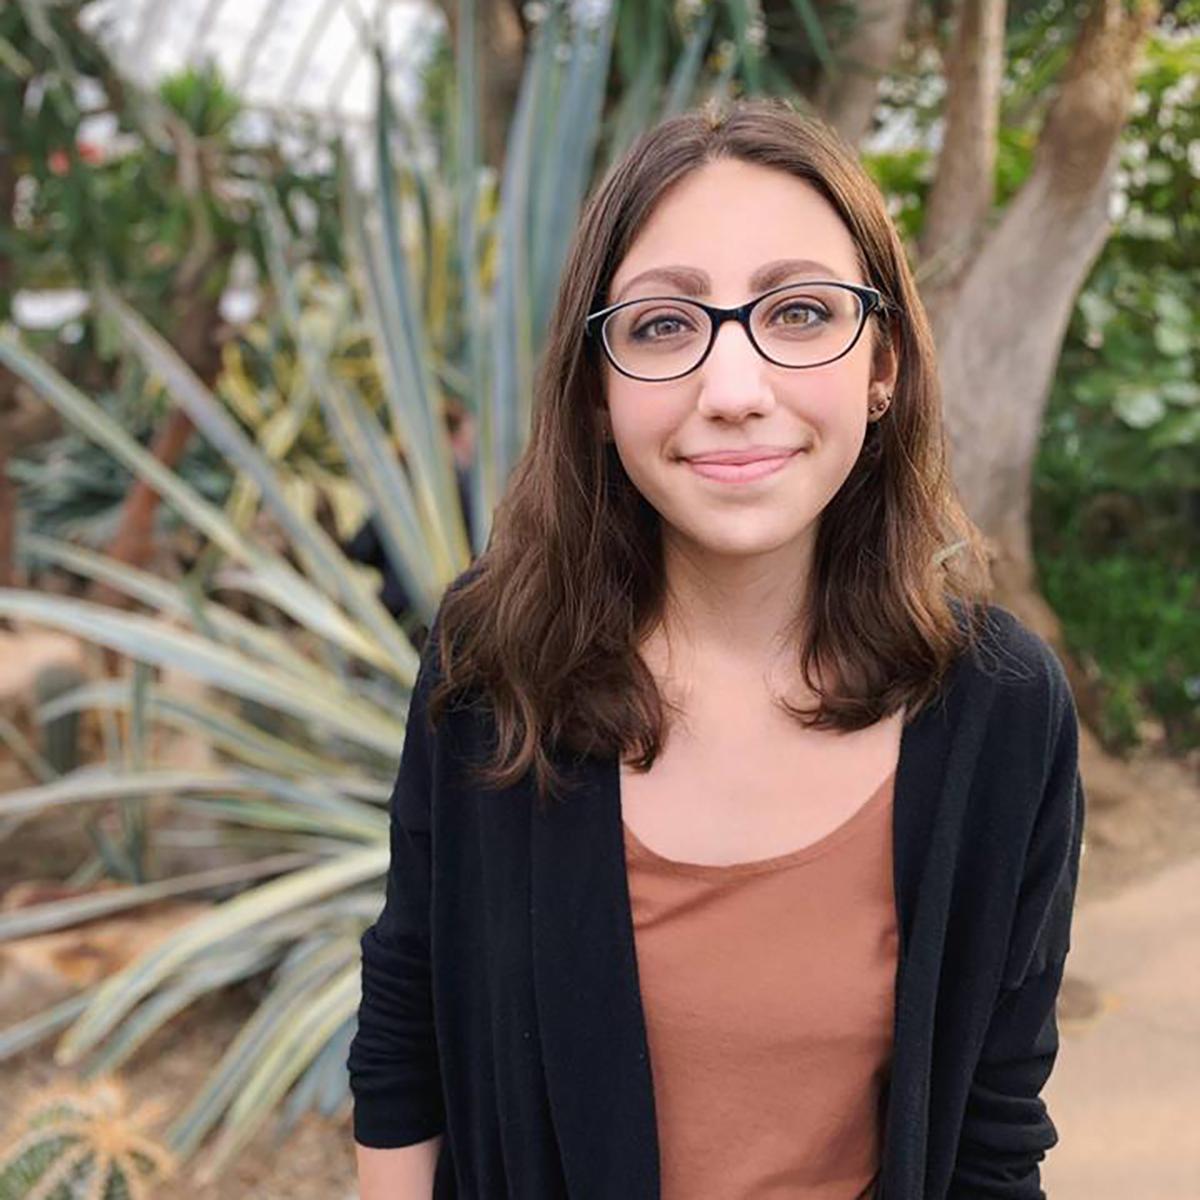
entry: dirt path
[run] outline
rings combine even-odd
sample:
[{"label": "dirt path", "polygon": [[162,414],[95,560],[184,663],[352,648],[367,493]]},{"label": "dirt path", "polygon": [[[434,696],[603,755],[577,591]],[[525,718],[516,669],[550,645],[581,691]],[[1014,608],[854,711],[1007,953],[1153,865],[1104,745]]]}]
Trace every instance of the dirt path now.
[{"label": "dirt path", "polygon": [[1076,914],[1068,972],[1091,988],[1097,1001],[1088,1020],[1061,1022],[1059,1056],[1042,1096],[1061,1138],[1043,1164],[1043,1188],[1056,1200],[1177,1200],[1200,1193],[1200,1137],[1196,1130],[1196,1115],[1200,1110],[1200,859],[1200,855],[1174,864],[1151,879],[1081,908]]},{"label": "dirt path", "polygon": [[1126,764],[1142,786],[1137,797],[1117,809],[1103,806],[1095,790],[1088,792],[1086,776],[1084,782],[1088,804],[1078,898],[1079,905],[1110,897],[1153,877],[1174,864],[1200,855],[1200,752],[1195,752],[1184,762],[1148,754],[1136,754]]}]

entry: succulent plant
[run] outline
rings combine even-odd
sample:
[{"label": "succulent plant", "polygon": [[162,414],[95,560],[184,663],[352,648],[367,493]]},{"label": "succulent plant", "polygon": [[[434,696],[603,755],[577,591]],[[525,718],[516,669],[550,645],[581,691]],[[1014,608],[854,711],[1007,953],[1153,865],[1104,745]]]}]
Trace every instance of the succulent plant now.
[{"label": "succulent plant", "polygon": [[131,1110],[127,1088],[111,1074],[86,1083],[69,1082],[35,1090],[19,1109],[0,1148],[0,1200],[137,1200],[151,1195],[150,1185],[170,1176],[176,1168],[175,1156],[151,1135],[148,1128],[164,1109],[159,1102],[146,1102]]}]

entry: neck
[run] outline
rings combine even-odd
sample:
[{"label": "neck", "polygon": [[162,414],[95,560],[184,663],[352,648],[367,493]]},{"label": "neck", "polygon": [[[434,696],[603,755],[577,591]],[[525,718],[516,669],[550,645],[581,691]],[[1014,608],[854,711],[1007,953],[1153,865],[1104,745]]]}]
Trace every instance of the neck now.
[{"label": "neck", "polygon": [[804,628],[816,524],[801,540],[768,553],[739,556],[713,553],[664,534],[663,550],[666,579],[666,597],[660,629],[655,634],[668,645],[673,675],[762,676],[775,668],[796,666],[795,638]]}]

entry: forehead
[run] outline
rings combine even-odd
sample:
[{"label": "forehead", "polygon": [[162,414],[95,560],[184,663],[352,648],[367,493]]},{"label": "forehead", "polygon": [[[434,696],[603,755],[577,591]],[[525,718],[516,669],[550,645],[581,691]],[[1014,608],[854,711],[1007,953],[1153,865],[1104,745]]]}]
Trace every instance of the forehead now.
[{"label": "forehead", "polygon": [[693,268],[698,286],[688,292],[714,296],[724,293],[735,299],[752,289],[765,264],[782,260],[797,260],[805,265],[798,272],[812,278],[824,275],[851,282],[862,282],[855,242],[835,208],[813,185],[783,170],[724,158],[697,169],[672,185],[659,199],[613,274],[609,289],[610,304],[627,288],[634,294],[663,288],[662,277],[629,286],[634,277],[648,270],[668,266]]}]

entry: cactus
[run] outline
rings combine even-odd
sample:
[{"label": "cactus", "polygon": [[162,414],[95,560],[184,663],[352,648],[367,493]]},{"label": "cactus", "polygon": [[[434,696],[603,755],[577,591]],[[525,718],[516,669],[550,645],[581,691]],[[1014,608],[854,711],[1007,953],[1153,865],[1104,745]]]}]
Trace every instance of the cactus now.
[{"label": "cactus", "polygon": [[142,1200],[150,1195],[149,1185],[173,1175],[177,1165],[174,1155],[146,1131],[149,1123],[162,1113],[163,1105],[147,1102],[131,1113],[126,1088],[113,1076],[103,1077],[90,1084],[64,1084],[37,1091],[21,1106],[0,1149],[0,1200]]}]

